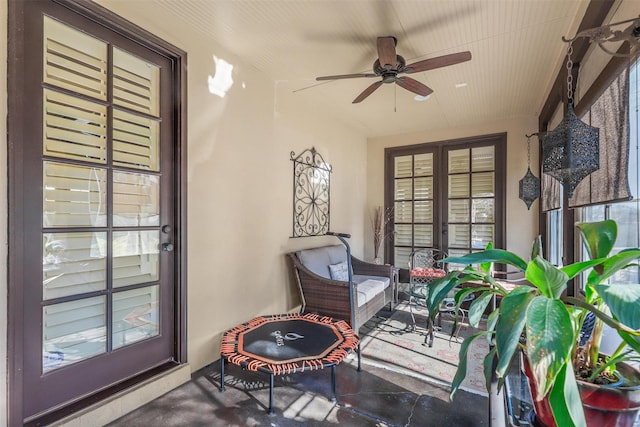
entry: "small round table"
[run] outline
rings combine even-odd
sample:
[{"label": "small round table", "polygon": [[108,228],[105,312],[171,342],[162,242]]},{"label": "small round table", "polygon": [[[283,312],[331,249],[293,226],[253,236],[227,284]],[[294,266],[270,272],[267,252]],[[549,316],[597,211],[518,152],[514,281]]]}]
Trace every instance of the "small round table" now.
[{"label": "small round table", "polygon": [[226,361],[248,370],[269,373],[270,392],[268,413],[273,414],[273,398],[274,376],[310,371],[331,367],[332,389],[333,399],[336,400],[336,384],[335,367],[352,351],[358,347],[359,338],[346,321],[334,319],[330,317],[307,313],[260,316],[233,328],[223,334],[221,346],[221,372],[220,387],[224,392],[224,370]]}]

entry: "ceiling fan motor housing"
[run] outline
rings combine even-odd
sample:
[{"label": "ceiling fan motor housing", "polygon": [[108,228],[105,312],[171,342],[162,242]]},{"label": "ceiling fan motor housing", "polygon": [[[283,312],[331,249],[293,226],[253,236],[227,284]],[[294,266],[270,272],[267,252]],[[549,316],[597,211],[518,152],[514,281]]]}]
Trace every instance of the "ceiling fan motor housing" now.
[{"label": "ceiling fan motor housing", "polygon": [[397,74],[403,70],[406,64],[405,60],[401,55],[396,55],[396,64],[395,68],[388,69],[381,66],[379,58],[378,60],[377,58],[373,65],[373,70],[376,75],[382,76],[383,80],[382,79],[383,83],[392,83],[396,82]]}]

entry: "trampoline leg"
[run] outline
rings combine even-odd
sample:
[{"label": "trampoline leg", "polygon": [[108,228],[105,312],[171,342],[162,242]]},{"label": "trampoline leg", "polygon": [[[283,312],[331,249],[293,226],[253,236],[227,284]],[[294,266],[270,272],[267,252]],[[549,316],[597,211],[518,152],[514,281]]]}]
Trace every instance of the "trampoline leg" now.
[{"label": "trampoline leg", "polygon": [[274,374],[270,374],[269,381],[270,379],[270,386],[269,403],[268,414],[270,414],[270,415],[274,413],[273,407],[274,387]]},{"label": "trampoline leg", "polygon": [[333,365],[331,368],[332,388],[332,397],[331,401],[333,402],[337,401],[336,384],[336,365]]},{"label": "trampoline leg", "polygon": [[221,357],[221,368],[220,387],[221,391],[225,391],[224,382],[224,376],[225,362],[225,358],[223,357]]},{"label": "trampoline leg", "polygon": [[358,361],[358,366],[357,371],[360,372],[361,370],[361,352],[360,343],[358,343],[357,353]]}]

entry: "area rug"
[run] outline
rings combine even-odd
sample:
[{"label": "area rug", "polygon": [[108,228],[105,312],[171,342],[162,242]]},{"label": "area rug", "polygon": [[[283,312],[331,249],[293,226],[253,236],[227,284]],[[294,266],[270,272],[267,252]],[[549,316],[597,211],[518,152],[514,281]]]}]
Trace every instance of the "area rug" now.
[{"label": "area rug", "polygon": [[[428,347],[425,343],[427,310],[414,311],[417,326],[414,330],[407,301],[402,301],[394,311],[382,311],[360,328],[362,359],[363,366],[370,365],[392,370],[429,381],[444,385],[450,385],[454,377],[459,361],[459,352],[462,339],[480,331],[466,324],[461,325],[458,340],[450,338],[450,332],[453,325],[453,318],[446,314],[442,315],[441,329],[435,332],[433,347]],[[468,352],[467,376],[462,384],[461,388],[470,392],[487,395],[483,370],[483,360],[488,351],[488,344],[485,338],[475,339]],[[357,363],[356,357],[351,356],[348,363]]]}]

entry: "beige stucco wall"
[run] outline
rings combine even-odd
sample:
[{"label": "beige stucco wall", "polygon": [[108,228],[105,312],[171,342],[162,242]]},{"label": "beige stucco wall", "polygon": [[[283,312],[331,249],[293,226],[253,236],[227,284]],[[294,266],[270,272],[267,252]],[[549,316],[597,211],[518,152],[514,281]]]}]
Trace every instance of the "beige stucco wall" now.
[{"label": "beige stucco wall", "polygon": [[[272,78],[247,65],[230,51],[196,33],[174,16],[168,16],[159,8],[146,8],[146,1],[129,2],[104,0],[99,3],[187,52],[188,57],[188,282],[188,359],[194,371],[219,358],[220,335],[227,329],[260,314],[287,312],[299,304],[294,285],[290,280],[284,254],[295,249],[339,242],[333,238],[315,237],[292,239],[293,168],[289,152],[299,153],[313,145],[333,168],[331,179],[331,229],[353,233],[351,243],[355,254],[362,254],[363,214],[366,196],[366,162],[359,160],[355,168],[353,160],[366,158],[366,139],[354,130],[317,111],[310,105],[303,105],[288,91],[280,90]],[[234,85],[223,99],[208,92],[208,77],[215,72],[214,55],[234,65],[233,77]]]},{"label": "beige stucco wall", "polygon": [[[506,176],[507,222],[507,249],[515,252],[526,259],[530,253],[531,244],[538,232],[538,199],[533,203],[530,211],[518,197],[519,181],[527,172],[526,135],[537,131],[537,117],[529,117],[515,117],[492,123],[470,126],[466,128],[447,128],[418,133],[375,138],[369,139],[367,159],[368,166],[367,179],[367,210],[372,211],[375,206],[384,204],[384,148],[432,142],[499,133],[507,133],[507,172]],[[531,163],[534,174],[538,177],[538,139],[534,137],[531,141]],[[372,227],[365,227],[365,242],[372,242]],[[373,257],[373,244],[365,244],[365,256]],[[500,102],[498,100],[487,102]]]}]

